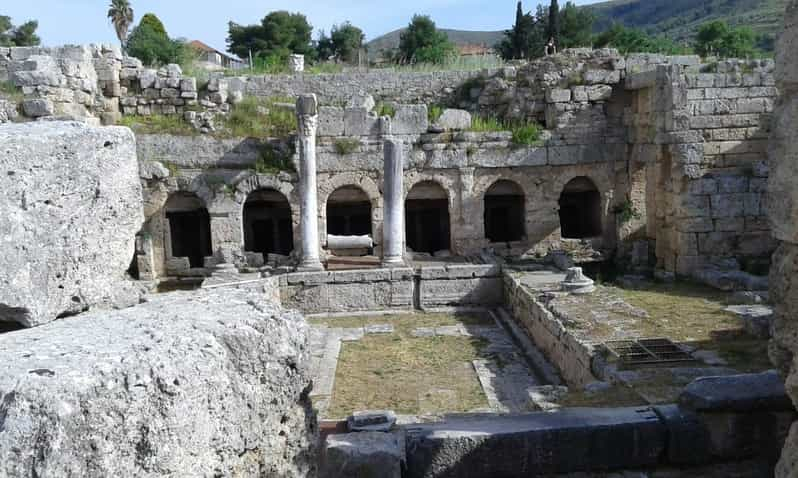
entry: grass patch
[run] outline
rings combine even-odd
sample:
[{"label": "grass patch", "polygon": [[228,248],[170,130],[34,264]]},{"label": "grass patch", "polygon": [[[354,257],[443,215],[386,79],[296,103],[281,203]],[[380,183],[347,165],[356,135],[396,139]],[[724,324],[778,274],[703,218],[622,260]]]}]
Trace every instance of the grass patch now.
[{"label": "grass patch", "polygon": [[272,145],[268,144],[261,147],[260,156],[252,168],[257,174],[266,175],[273,175],[283,171],[292,171],[294,167],[291,157],[294,151],[281,151]]},{"label": "grass patch", "polygon": [[124,116],[119,120],[118,125],[130,127],[134,132],[142,134],[167,134],[179,136],[195,136],[201,134],[184,120],[181,115],[161,115],[130,115]]},{"label": "grass patch", "polygon": [[275,98],[266,99],[248,96],[237,104],[233,106],[229,114],[221,120],[221,127],[229,137],[252,137],[256,138],[279,137],[285,137],[296,131],[296,117],[293,110],[277,103],[292,103],[291,99]]},{"label": "grass patch", "polygon": [[356,410],[377,409],[390,409],[402,414],[465,412],[489,406],[471,362],[476,359],[486,357],[485,350],[487,344],[484,340],[470,337],[414,337],[411,332],[416,328],[463,324],[468,325],[493,325],[492,321],[477,315],[429,314],[406,314],[393,316],[352,317],[325,319],[311,319],[311,324],[347,328],[361,327],[370,324],[393,324],[396,333],[385,335],[369,335],[356,342],[345,342],[340,353],[331,403],[327,413],[328,417],[344,417]]},{"label": "grass patch", "polygon": [[389,117],[394,118],[396,113],[396,109],[393,105],[385,103],[378,103],[374,109],[378,117],[388,116]]},{"label": "grass patch", "polygon": [[11,101],[20,102],[24,99],[24,95],[22,91],[22,88],[15,85],[9,81],[0,81],[0,95],[6,98]]},{"label": "grass patch", "polygon": [[516,121],[512,122],[507,122],[494,117],[482,117],[478,115],[473,115],[470,131],[477,132],[499,132],[508,131],[512,133],[511,142],[516,146],[536,146],[542,144],[540,139],[542,130],[538,123]]},{"label": "grass patch", "polygon": [[635,219],[640,219],[641,215],[639,211],[635,208],[632,202],[628,198],[623,204],[619,205],[614,208],[613,212],[618,215],[621,224],[626,224]]},{"label": "grass patch", "polygon": [[434,123],[438,121],[438,119],[443,115],[444,108],[438,105],[428,105],[428,120],[430,123]]},{"label": "grass patch", "polygon": [[341,155],[345,155],[353,153],[358,150],[361,144],[359,140],[354,138],[343,138],[335,140],[334,144],[334,148],[337,154]]}]

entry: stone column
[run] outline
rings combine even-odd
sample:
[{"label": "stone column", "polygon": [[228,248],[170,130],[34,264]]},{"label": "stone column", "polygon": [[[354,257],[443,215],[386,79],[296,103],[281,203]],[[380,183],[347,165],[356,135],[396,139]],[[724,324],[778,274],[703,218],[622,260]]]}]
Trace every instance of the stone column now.
[{"label": "stone column", "polygon": [[405,210],[404,205],[403,170],[402,142],[389,137],[384,140],[384,210],[382,262],[386,266],[396,266],[404,264]]},{"label": "stone column", "polygon": [[318,124],[318,103],[315,95],[307,95],[298,97],[296,105],[296,113],[298,121],[299,165],[300,198],[302,246],[302,252],[299,270],[323,270],[320,258],[320,252],[318,218],[317,185],[316,144],[316,135]]}]

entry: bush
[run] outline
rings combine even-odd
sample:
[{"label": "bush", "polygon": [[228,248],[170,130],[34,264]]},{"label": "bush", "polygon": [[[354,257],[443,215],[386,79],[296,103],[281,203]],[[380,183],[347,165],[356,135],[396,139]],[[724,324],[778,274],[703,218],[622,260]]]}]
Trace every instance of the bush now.
[{"label": "bush", "polygon": [[523,146],[532,146],[540,144],[540,137],[541,129],[538,124],[534,123],[526,123],[528,124],[511,125],[512,137],[511,141],[516,145]]},{"label": "bush", "polygon": [[354,153],[360,146],[360,142],[358,139],[350,138],[344,138],[342,139],[337,139],[334,144],[334,148],[339,155],[344,155]]},{"label": "bush", "polygon": [[384,103],[378,103],[374,110],[379,117],[387,116],[392,118],[395,117],[396,111],[395,107],[393,105]]},{"label": "bush", "polygon": [[436,123],[443,113],[443,108],[438,105],[428,105],[428,121],[431,123]]},{"label": "bush", "polygon": [[506,122],[494,117],[483,118],[475,114],[472,118],[472,125],[469,131],[478,132],[501,132],[508,131],[512,133],[511,141],[514,145],[521,146],[535,146],[540,144],[541,128],[537,123],[523,122],[518,121],[514,122]]},{"label": "bush", "polygon": [[287,153],[279,150],[272,145],[268,144],[262,147],[259,158],[254,165],[253,169],[257,174],[266,175],[271,175],[276,174],[282,171],[292,171],[294,167],[291,160],[292,152]]}]

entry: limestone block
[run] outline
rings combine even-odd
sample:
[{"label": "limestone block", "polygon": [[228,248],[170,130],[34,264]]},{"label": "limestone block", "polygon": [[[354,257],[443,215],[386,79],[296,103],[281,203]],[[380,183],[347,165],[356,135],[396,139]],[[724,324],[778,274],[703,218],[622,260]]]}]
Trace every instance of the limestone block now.
[{"label": "limestone block", "polygon": [[571,90],[567,89],[551,88],[546,90],[546,101],[549,103],[565,103],[571,101]]},{"label": "limestone block", "polygon": [[197,83],[196,78],[184,78],[180,80],[180,88],[182,92],[197,92]]},{"label": "limestone block", "polygon": [[328,106],[319,106],[319,123],[318,136],[344,136],[344,109],[340,107]]},{"label": "limestone block", "polygon": [[282,311],[258,291],[226,289],[214,291],[162,294],[139,306],[116,311],[97,311],[62,320],[34,329],[0,335],[0,387],[4,394],[0,448],[0,476],[203,476],[217,474],[227,476],[314,476],[316,422],[305,392],[310,386],[307,345],[308,325],[297,313]]},{"label": "limestone block", "polygon": [[73,122],[38,122],[34,123],[4,125],[0,127],[0,142],[4,147],[4,174],[0,176],[0,231],[0,244],[5,252],[0,265],[0,320],[17,321],[27,326],[35,326],[54,320],[60,315],[78,312],[90,307],[104,305],[126,305],[138,300],[138,294],[124,276],[133,257],[134,239],[143,222],[141,189],[135,139],[128,128],[95,128]]},{"label": "limestone block", "polygon": [[[397,105],[395,108],[395,114],[391,121],[391,132],[394,134],[419,134],[427,132],[429,126],[428,121],[428,111],[426,105]],[[379,134],[379,125],[377,125],[377,130],[375,134]],[[373,130],[374,126],[369,126],[369,131]]]},{"label": "limestone block", "polygon": [[467,110],[453,109],[445,109],[437,122],[438,126],[445,130],[466,130],[471,127],[472,119],[471,115]]},{"label": "limestone block", "polygon": [[347,103],[346,108],[364,108],[368,110],[368,111],[372,111],[376,105],[375,101],[372,95],[366,94],[358,94],[351,97]]},{"label": "limestone block", "polygon": [[327,438],[323,452],[321,478],[351,477],[368,478],[401,478],[403,466],[405,462],[405,449],[404,438],[401,433],[367,432],[331,435]]},{"label": "limestone block", "polygon": [[22,104],[25,115],[29,117],[34,118],[53,115],[55,110],[52,102],[48,99],[26,99]]},{"label": "limestone block", "polygon": [[344,111],[344,136],[364,136],[377,135],[379,132],[379,122],[377,116],[364,108],[346,108]]},{"label": "limestone block", "polygon": [[145,69],[140,71],[138,76],[141,90],[147,89],[154,88],[157,78],[157,72],[152,69]]},{"label": "limestone block", "polygon": [[584,72],[583,76],[585,83],[590,85],[599,84],[616,84],[620,82],[621,78],[621,72],[618,70],[588,70]]},{"label": "limestone block", "polygon": [[605,101],[610,99],[612,95],[612,87],[607,85],[596,85],[587,87],[586,90],[589,101]]},{"label": "limestone block", "polygon": [[160,90],[160,96],[163,98],[178,98],[180,95],[180,91],[174,88],[164,88]]}]

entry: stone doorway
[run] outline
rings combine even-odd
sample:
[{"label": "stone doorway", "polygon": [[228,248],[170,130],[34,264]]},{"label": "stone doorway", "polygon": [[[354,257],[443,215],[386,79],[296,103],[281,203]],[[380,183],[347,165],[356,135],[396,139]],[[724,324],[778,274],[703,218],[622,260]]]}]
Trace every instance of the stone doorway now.
[{"label": "stone doorway", "polygon": [[244,241],[245,251],[260,253],[264,254],[264,261],[269,253],[284,255],[289,255],[294,248],[293,237],[293,224],[291,207],[286,197],[279,192],[271,189],[262,189],[253,192],[249,195],[245,203],[243,213]]},{"label": "stone doorway", "polygon": [[204,267],[204,258],[212,255],[212,247],[210,227],[210,216],[202,200],[192,193],[176,193],[170,197],[165,206],[165,213],[168,224],[168,231],[170,239],[171,257],[184,257],[188,258],[191,269]]},{"label": "stone doorway", "polygon": [[372,236],[372,212],[371,203],[366,193],[357,186],[344,186],[335,190],[329,197],[327,201],[327,234],[339,236]]},{"label": "stone doorway", "polygon": [[566,239],[579,239],[599,237],[602,233],[601,195],[593,182],[588,177],[576,177],[566,184],[559,199],[559,213],[562,237]]},{"label": "stone doorway", "polygon": [[516,183],[506,180],[500,180],[493,184],[484,195],[484,217],[485,237],[492,243],[504,243],[523,240],[525,233],[525,200],[523,190]]},{"label": "stone doorway", "polygon": [[409,192],[406,202],[406,238],[408,247],[415,252],[432,253],[450,248],[450,219],[448,194],[439,184],[429,181],[425,181],[414,186]]}]

